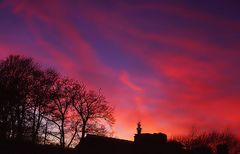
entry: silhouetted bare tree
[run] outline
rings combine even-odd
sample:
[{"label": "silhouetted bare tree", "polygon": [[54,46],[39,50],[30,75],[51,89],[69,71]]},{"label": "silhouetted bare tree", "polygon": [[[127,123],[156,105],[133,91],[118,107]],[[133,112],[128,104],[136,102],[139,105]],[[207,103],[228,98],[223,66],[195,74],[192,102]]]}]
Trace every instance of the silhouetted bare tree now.
[{"label": "silhouetted bare tree", "polygon": [[193,149],[201,147],[210,147],[214,153],[215,152],[218,150],[216,149],[218,145],[227,145],[225,146],[229,147],[229,153],[234,154],[238,153],[239,151],[239,142],[236,136],[228,130],[221,132],[217,131],[203,132],[198,131],[196,128],[193,128],[191,133],[188,136],[175,138],[183,144],[185,148],[190,150]]},{"label": "silhouetted bare tree", "polygon": [[35,82],[41,73],[41,71],[37,63],[34,63],[32,59],[19,56],[10,56],[5,60],[1,61],[0,66],[0,99],[1,103],[0,112],[0,122],[2,135],[5,138],[13,138],[22,139],[23,135],[28,132],[28,123],[27,118],[28,118],[27,114],[30,109],[30,97],[33,86]]},{"label": "silhouetted bare tree", "polygon": [[30,58],[23,57],[18,55],[14,56],[13,55],[8,57],[0,63],[0,102],[0,118],[1,134],[1,138],[10,139],[19,139],[26,138],[30,139],[35,143],[42,134],[38,134],[41,132],[40,129],[43,123],[43,117],[49,114],[48,108],[48,104],[51,100],[51,88],[55,82],[58,77],[58,75],[55,71],[50,69],[46,70],[41,69],[40,65],[36,63]]},{"label": "silhouetted bare tree", "polygon": [[[39,137],[44,133],[44,129],[47,121],[48,120],[43,117],[47,117],[50,113],[49,108],[49,104],[51,101],[51,100],[53,93],[52,88],[56,81],[59,77],[58,72],[57,74],[54,70],[48,69],[40,74],[40,75],[37,81],[36,79],[33,85],[33,89],[31,93],[31,117],[30,121],[32,122],[31,132],[32,140],[34,143],[38,141],[39,141]],[[41,127],[42,129],[42,130],[40,129]]]},{"label": "silhouetted bare tree", "polygon": [[87,90],[85,85],[76,80],[61,77],[56,71],[49,69],[42,69],[40,65],[36,63],[30,58],[17,55],[12,55],[0,62],[0,139],[7,139],[30,140],[34,143],[40,142],[44,143],[50,142],[54,143],[58,142],[63,147],[68,147],[75,143],[79,142],[79,138],[83,139],[86,133],[105,134],[108,132],[108,126],[111,126],[114,122],[113,114],[113,109],[102,94]]},{"label": "silhouetted bare tree", "polygon": [[87,132],[88,133],[106,133],[106,125],[107,123],[110,127],[115,121],[115,120],[113,116],[113,109],[110,105],[106,100],[106,99],[101,93],[97,93],[94,91],[88,91],[84,89],[83,88],[77,100],[73,101],[73,105],[77,112],[82,123],[81,126],[81,140],[83,140]]},{"label": "silhouetted bare tree", "polygon": [[[77,119],[72,116],[74,111],[73,110],[72,105],[73,99],[74,101],[78,94],[78,91],[74,90],[77,89],[79,85],[75,83],[75,81],[71,79],[65,78],[59,78],[53,87],[53,91],[52,100],[50,107],[52,109],[50,117],[47,119],[49,120],[55,124],[59,132],[55,133],[51,133],[52,136],[54,136],[59,139],[61,147],[65,147],[66,145],[66,135],[70,133],[71,133],[73,124],[76,124],[74,131],[77,131],[78,123]],[[73,141],[72,137],[68,136],[71,145],[72,139]],[[75,137],[76,132],[72,135]],[[68,143],[67,146],[69,145]]]}]

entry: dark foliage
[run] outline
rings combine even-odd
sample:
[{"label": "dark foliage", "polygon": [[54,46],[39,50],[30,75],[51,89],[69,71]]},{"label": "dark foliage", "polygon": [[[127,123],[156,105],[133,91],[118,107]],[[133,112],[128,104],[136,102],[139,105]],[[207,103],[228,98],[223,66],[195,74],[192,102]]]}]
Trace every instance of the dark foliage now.
[{"label": "dark foliage", "polygon": [[87,90],[85,85],[76,80],[61,77],[57,72],[51,69],[44,69],[30,58],[17,55],[11,55],[0,62],[0,141],[8,141],[6,140],[22,142],[28,141],[33,144],[38,143],[44,144],[57,143],[63,148],[75,145],[89,132],[94,133],[101,133],[106,135],[109,131],[104,127],[106,123],[113,124],[114,120],[112,115],[113,109],[102,94]]}]

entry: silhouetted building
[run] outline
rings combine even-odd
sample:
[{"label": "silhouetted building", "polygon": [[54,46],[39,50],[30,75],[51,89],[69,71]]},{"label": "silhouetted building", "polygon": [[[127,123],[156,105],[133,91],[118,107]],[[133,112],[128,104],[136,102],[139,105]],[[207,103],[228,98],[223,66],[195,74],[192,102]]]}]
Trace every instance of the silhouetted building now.
[{"label": "silhouetted building", "polygon": [[174,151],[180,151],[179,149],[180,145],[176,143],[174,144],[169,144],[169,146],[168,146],[167,139],[167,135],[163,133],[156,133],[152,134],[148,133],[142,133],[141,123],[139,122],[137,125],[137,134],[135,134],[134,138],[134,142],[132,141],[106,137],[88,134],[81,144],[77,147],[82,151],[85,153],[91,154],[95,153],[114,154],[128,154],[139,153],[137,154],[145,153],[162,152],[166,151],[169,147],[170,146],[175,147],[171,149]]},{"label": "silhouetted building", "polygon": [[167,135],[163,133],[156,133],[152,134],[148,133],[141,133],[142,129],[141,127],[141,123],[139,122],[138,121],[137,128],[137,134],[135,134],[134,139],[134,143],[139,144],[165,144],[167,141]]},{"label": "silhouetted building", "polygon": [[162,133],[156,133],[152,134],[146,133],[142,133],[144,134],[135,134],[134,138],[134,142],[135,150],[138,154],[157,153],[162,153],[166,151],[167,145],[167,135]]},{"label": "silhouetted building", "polygon": [[137,152],[138,153],[144,153],[153,152],[158,152],[165,151],[167,143],[167,135],[163,133],[156,133],[152,134],[148,133],[141,133],[141,129],[142,130],[140,122],[137,125],[137,134],[135,134],[134,139],[135,152],[136,150]]},{"label": "silhouetted building", "polygon": [[152,134],[148,133],[145,133],[141,134],[135,134],[134,139],[134,143],[139,144],[163,144],[167,143],[167,135],[163,133],[156,133]]},{"label": "silhouetted building", "polygon": [[133,142],[131,141],[114,138],[107,137],[94,135],[90,134],[87,134],[86,138],[83,141],[78,147],[84,154],[95,154],[99,153],[108,154],[126,154],[130,152],[130,153],[132,152]]}]

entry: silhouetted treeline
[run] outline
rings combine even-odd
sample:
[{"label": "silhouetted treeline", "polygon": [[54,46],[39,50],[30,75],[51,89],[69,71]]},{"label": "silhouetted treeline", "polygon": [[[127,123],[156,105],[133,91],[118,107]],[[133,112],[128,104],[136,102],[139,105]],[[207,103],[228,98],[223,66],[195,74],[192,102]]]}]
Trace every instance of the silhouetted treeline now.
[{"label": "silhouetted treeline", "polygon": [[192,153],[206,153],[213,154],[211,153],[224,154],[236,154],[240,153],[240,142],[238,138],[232,132],[228,130],[222,131],[212,131],[206,132],[198,130],[195,128],[193,128],[190,133],[186,136],[176,137],[175,140],[181,143],[185,150],[193,152]]},{"label": "silhouetted treeline", "polygon": [[63,77],[53,69],[44,69],[30,58],[17,55],[11,55],[0,62],[0,140],[29,141],[33,143],[49,144],[50,143],[57,143],[63,147],[69,147],[76,144],[85,137],[86,133],[91,133],[105,135],[109,132],[108,128],[114,123],[113,109],[100,92],[92,91],[87,90],[86,86],[84,83],[65,77]]}]

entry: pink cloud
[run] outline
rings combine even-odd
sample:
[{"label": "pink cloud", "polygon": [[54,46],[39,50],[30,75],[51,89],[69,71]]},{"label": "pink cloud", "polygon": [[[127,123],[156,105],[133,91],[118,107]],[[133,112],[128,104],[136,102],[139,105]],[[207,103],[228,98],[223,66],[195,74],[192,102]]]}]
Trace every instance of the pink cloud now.
[{"label": "pink cloud", "polygon": [[125,72],[125,71],[121,73],[120,77],[120,81],[131,89],[135,91],[143,93],[141,92],[145,91],[140,87],[135,84],[129,80],[129,76],[127,72]]}]

